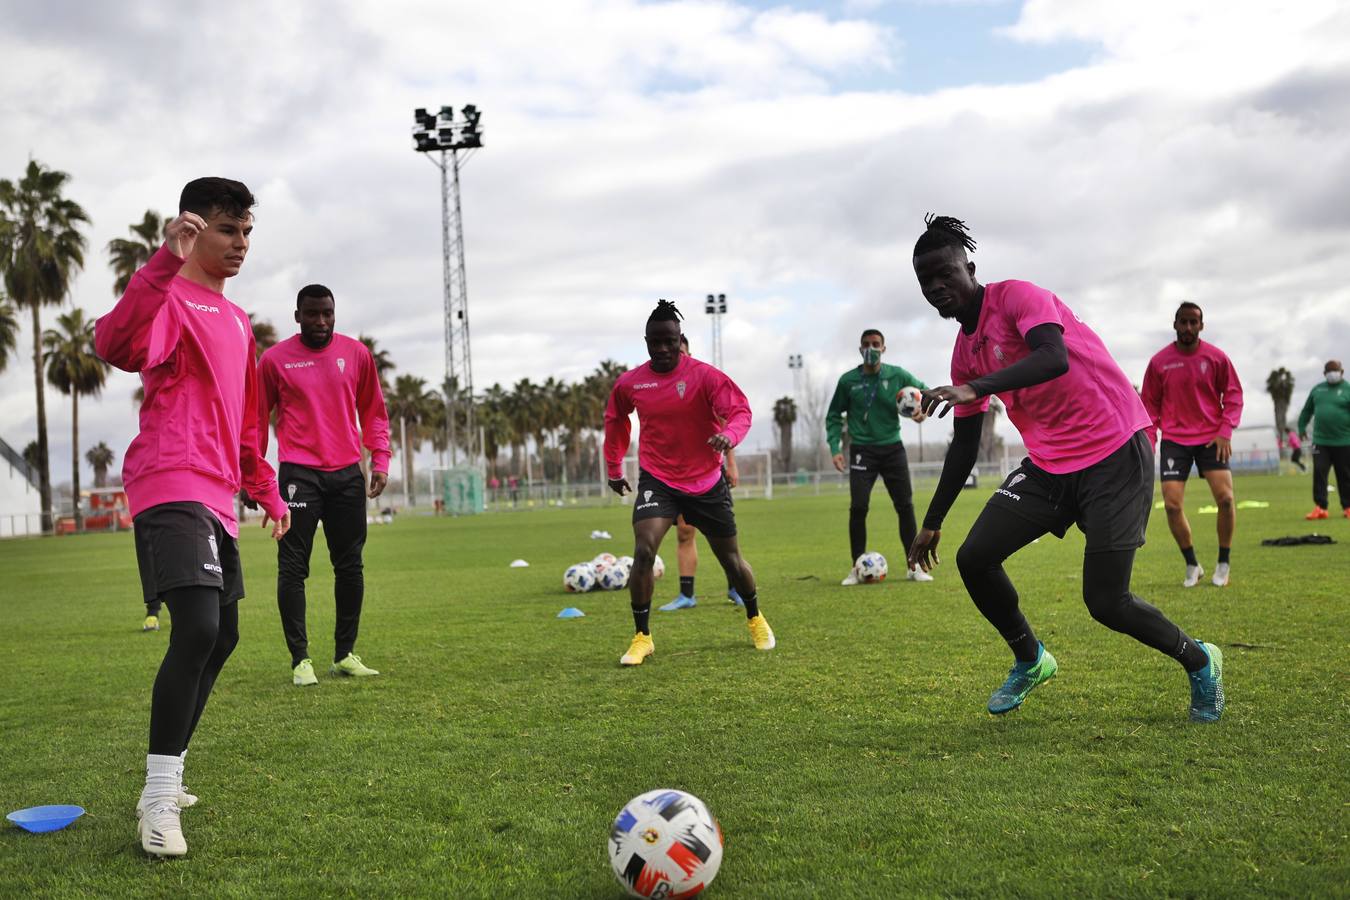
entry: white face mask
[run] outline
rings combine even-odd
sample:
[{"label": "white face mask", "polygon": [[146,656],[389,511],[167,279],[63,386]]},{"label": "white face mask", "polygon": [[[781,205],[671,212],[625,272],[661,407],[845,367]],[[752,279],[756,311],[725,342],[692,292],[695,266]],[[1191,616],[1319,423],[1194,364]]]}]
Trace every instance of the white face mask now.
[{"label": "white face mask", "polygon": [[1341,371],[1332,370],[1325,373],[1325,378],[1328,383],[1333,385],[1341,383],[1343,376],[1343,372]]}]

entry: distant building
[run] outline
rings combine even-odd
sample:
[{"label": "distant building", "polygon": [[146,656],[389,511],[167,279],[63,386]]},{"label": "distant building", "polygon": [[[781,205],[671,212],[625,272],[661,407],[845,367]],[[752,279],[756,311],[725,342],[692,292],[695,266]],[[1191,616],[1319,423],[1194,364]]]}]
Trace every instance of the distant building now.
[{"label": "distant building", "polygon": [[41,508],[38,473],[28,465],[21,455],[0,438],[0,538],[41,534]]}]

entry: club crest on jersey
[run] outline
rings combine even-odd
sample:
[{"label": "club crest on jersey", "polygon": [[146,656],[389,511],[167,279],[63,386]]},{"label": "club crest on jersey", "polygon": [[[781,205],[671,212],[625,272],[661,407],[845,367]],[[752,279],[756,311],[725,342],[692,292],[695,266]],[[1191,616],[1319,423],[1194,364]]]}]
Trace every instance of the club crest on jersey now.
[{"label": "club crest on jersey", "polygon": [[1003,351],[999,345],[995,344],[993,347],[993,353],[1000,362],[1004,361],[1005,357]]},{"label": "club crest on jersey", "polygon": [[1206,374],[1208,369],[1208,364],[1207,360],[1200,360],[1199,363],[1199,367],[1201,374]]},{"label": "club crest on jersey", "polygon": [[681,380],[676,383],[676,387],[677,393],[682,400],[686,392],[687,386],[685,381]]},{"label": "club crest on jersey", "polygon": [[337,366],[340,372],[345,372],[345,358],[339,357],[336,361]]}]

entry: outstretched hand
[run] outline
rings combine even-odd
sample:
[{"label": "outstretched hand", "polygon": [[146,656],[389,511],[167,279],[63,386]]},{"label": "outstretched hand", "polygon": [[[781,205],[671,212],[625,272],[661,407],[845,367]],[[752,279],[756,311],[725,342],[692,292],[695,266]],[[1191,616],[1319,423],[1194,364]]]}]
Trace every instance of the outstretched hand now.
[{"label": "outstretched hand", "polygon": [[[921,411],[924,416],[932,415],[936,409],[939,418],[944,418],[955,406],[975,401],[979,398],[974,389],[967,385],[948,385],[927,390],[922,392],[923,400],[921,406]],[[939,411],[938,408],[942,403],[946,403]]]},{"label": "outstretched hand", "polygon": [[291,514],[289,510],[284,515],[282,519],[273,521],[268,513],[264,512],[261,525],[264,529],[268,527],[269,521],[273,523],[271,537],[275,540],[279,541],[287,532],[290,528],[291,524]]},{"label": "outstretched hand", "polygon": [[919,567],[925,572],[940,564],[937,549],[942,531],[925,528],[921,528],[917,534],[909,550],[907,560],[910,568]]},{"label": "outstretched hand", "polygon": [[621,496],[627,493],[632,492],[632,488],[626,478],[619,478],[617,479],[609,479],[608,484],[609,488]]},{"label": "outstretched hand", "polygon": [[207,223],[203,218],[195,213],[185,211],[165,225],[165,246],[180,259],[186,260],[192,253],[198,236],[207,229]]}]

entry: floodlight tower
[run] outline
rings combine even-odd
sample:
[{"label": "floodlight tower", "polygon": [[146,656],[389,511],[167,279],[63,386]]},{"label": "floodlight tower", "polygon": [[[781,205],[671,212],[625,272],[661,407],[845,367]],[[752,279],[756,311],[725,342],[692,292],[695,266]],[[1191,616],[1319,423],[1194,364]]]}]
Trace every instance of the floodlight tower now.
[{"label": "floodlight tower", "polygon": [[727,305],[726,294],[722,293],[716,295],[707,294],[704,311],[712,317],[712,347],[713,365],[720,370],[723,366],[721,316],[727,312]]},{"label": "floodlight tower", "polygon": [[435,115],[424,108],[415,108],[413,133],[415,149],[439,168],[441,177],[445,377],[448,442],[453,466],[456,462],[457,447],[455,437],[460,395],[467,396],[465,443],[470,461],[477,457],[477,429],[475,425],[466,268],[460,197],[460,170],[474,150],[482,147],[481,113],[474,104],[462,107],[462,119],[455,119],[453,106],[443,105]]},{"label": "floodlight tower", "polygon": [[793,374],[793,393],[794,399],[800,401],[801,387],[801,379],[804,364],[802,354],[793,354],[788,356],[788,366]]}]

